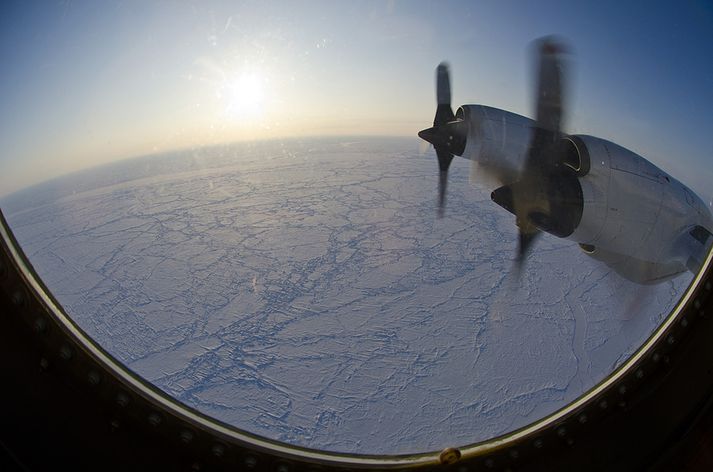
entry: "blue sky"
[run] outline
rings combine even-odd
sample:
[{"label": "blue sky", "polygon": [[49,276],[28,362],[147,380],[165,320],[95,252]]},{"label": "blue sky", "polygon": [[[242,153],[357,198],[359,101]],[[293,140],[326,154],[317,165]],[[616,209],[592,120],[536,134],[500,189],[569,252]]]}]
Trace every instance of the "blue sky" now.
[{"label": "blue sky", "polygon": [[3,2],[0,17],[0,104],[0,196],[32,183],[92,165],[153,152],[225,141],[331,134],[375,134],[411,136],[431,122],[434,111],[433,68],[444,58],[452,64],[453,103],[484,103],[530,116],[532,76],[530,43],[536,38],[554,33],[567,39],[573,51],[568,130],[608,138],[643,155],[691,186],[708,201],[712,197],[713,121],[713,3],[694,1],[669,2],[561,1],[513,2],[384,2],[112,2],[41,2]]}]

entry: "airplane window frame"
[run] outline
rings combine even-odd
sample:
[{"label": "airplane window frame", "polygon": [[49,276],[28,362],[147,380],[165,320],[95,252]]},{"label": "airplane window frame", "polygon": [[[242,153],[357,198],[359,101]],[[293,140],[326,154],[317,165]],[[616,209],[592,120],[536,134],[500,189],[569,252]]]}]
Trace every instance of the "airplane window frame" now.
[{"label": "airplane window frame", "polygon": [[[617,439],[631,431],[638,431],[637,440],[659,436],[669,438],[673,434],[651,426],[666,423],[680,424],[680,418],[690,418],[690,412],[667,414],[672,418],[662,420],[655,410],[671,402],[651,400],[653,393],[672,390],[678,397],[679,408],[687,410],[700,407],[698,399],[713,392],[713,375],[704,372],[707,364],[684,361],[693,354],[713,359],[713,350],[705,335],[713,326],[713,319],[705,314],[713,309],[713,252],[709,253],[703,266],[672,312],[636,352],[610,375],[569,404],[550,415],[515,431],[480,443],[417,454],[385,456],[345,454],[312,450],[267,439],[242,431],[196,411],[172,398],[132,372],[99,346],[67,315],[35,272],[19,246],[0,210],[0,297],[5,307],[0,331],[9,337],[24,331],[33,342],[27,344],[27,349],[39,356],[38,368],[44,372],[55,366],[55,374],[72,383],[72,388],[90,392],[98,397],[104,411],[112,411],[105,421],[101,413],[93,410],[87,414],[98,415],[113,428],[117,409],[129,428],[152,431],[148,437],[161,437],[155,452],[159,461],[181,448],[180,457],[200,457],[191,467],[198,471],[202,462],[220,468],[248,468],[288,472],[322,467],[329,470],[380,469],[419,469],[458,463],[459,470],[521,468],[528,465],[540,468],[545,464],[571,466],[574,460],[584,469],[600,467],[590,459],[599,451],[602,460],[639,460],[637,453],[626,459],[621,450],[632,452],[637,444]],[[692,380],[686,384],[669,385],[674,371]],[[614,426],[616,430],[607,435],[606,429]]]}]

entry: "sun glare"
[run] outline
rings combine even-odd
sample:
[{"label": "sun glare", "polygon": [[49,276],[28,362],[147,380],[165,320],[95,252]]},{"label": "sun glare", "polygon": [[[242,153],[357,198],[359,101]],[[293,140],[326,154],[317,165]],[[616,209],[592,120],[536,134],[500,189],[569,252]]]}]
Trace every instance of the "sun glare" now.
[{"label": "sun glare", "polygon": [[264,111],[265,99],[265,82],[263,78],[255,74],[243,74],[225,84],[223,94],[226,101],[226,114],[229,118],[240,121],[257,119],[261,117]]}]

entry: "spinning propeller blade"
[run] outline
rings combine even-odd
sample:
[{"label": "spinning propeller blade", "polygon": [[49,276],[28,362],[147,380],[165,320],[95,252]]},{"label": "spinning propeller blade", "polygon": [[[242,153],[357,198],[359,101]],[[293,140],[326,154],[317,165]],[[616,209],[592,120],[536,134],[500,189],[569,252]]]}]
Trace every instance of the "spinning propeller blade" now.
[{"label": "spinning propeller blade", "polygon": [[436,88],[437,108],[434,120],[433,127],[423,130],[418,133],[421,138],[433,145],[438,159],[439,169],[438,216],[442,217],[444,213],[448,170],[455,154],[461,155],[464,149],[467,130],[464,122],[456,119],[451,106],[451,93],[449,69],[447,63],[441,63],[436,70]]},{"label": "spinning propeller blade", "polygon": [[542,229],[549,230],[548,226],[552,225],[550,215],[552,211],[552,186],[558,185],[557,181],[563,172],[559,168],[562,161],[559,145],[562,136],[561,129],[565,109],[564,92],[565,73],[561,55],[567,50],[552,38],[545,38],[536,42],[537,64],[535,98],[536,123],[524,165],[519,180],[510,185],[512,192],[512,204],[519,233],[518,251],[515,262],[519,270]]}]

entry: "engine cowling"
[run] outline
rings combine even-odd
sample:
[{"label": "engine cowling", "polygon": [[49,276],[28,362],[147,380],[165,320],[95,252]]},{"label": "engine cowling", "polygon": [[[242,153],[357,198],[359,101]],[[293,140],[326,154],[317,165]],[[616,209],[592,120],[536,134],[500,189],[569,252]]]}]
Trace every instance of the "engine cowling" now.
[{"label": "engine cowling", "polygon": [[571,147],[567,164],[577,171],[582,190],[583,202],[582,216],[578,226],[568,238],[582,244],[594,258],[606,251],[607,259],[617,254],[648,263],[664,264],[679,263],[685,271],[685,260],[678,261],[679,257],[674,249],[678,239],[695,225],[710,219],[710,214],[698,197],[678,181],[639,155],[621,146],[603,139],[585,135],[568,136]]}]

